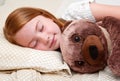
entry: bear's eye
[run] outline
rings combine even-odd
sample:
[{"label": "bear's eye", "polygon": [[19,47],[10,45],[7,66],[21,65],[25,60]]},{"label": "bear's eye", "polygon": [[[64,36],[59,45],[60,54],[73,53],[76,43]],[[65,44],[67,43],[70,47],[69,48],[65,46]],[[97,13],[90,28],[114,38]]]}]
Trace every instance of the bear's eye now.
[{"label": "bear's eye", "polygon": [[71,38],[72,42],[76,43],[81,41],[81,39],[79,35],[75,34],[74,35],[73,34]]}]

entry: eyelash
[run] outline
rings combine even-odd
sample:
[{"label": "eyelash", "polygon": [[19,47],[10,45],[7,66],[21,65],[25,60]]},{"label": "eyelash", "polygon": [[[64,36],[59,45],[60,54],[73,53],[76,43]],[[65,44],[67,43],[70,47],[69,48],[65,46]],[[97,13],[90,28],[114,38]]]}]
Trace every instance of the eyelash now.
[{"label": "eyelash", "polygon": [[38,40],[36,40],[36,42],[33,48],[35,48],[37,46]]},{"label": "eyelash", "polygon": [[42,32],[44,28],[43,24],[41,28],[40,27],[40,32]]},{"label": "eyelash", "polygon": [[39,28],[39,22],[41,21],[38,21],[36,26],[37,26],[39,32],[42,32],[44,28],[43,24],[42,27]]}]

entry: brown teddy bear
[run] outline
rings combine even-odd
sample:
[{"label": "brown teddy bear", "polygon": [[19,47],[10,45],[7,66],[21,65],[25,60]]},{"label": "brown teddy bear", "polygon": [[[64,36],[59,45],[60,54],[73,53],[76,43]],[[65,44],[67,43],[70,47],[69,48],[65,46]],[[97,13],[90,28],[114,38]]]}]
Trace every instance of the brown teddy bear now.
[{"label": "brown teddy bear", "polygon": [[108,65],[112,72],[117,75],[120,76],[120,20],[117,19],[113,17],[105,17],[102,21],[101,26],[102,24],[102,27],[96,23],[90,22],[90,21],[85,19],[77,20],[72,21],[67,23],[65,26],[65,28],[62,35],[62,38],[60,46],[62,54],[64,60],[70,67],[73,70],[80,73],[91,73],[96,72],[105,68],[106,65]]}]

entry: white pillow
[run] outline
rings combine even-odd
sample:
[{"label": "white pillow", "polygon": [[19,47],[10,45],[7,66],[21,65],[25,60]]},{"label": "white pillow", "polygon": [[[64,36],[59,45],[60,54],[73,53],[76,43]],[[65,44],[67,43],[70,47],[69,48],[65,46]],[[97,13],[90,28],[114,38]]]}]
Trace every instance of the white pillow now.
[{"label": "white pillow", "polygon": [[61,53],[54,51],[44,51],[36,50],[28,48],[21,47],[10,43],[5,39],[3,33],[0,32],[0,70],[8,70],[23,69],[29,68],[34,69],[38,71],[46,73],[51,72],[59,72],[63,71],[69,73],[70,73],[70,70],[68,66],[65,62],[63,62],[62,58]]}]

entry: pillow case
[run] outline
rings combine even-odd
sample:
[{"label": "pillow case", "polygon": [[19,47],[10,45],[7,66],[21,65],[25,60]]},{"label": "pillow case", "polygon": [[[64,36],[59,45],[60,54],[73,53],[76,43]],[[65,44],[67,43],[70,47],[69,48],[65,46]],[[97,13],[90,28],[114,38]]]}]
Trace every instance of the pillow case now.
[{"label": "pillow case", "polygon": [[36,50],[28,48],[21,47],[10,43],[5,39],[3,33],[0,32],[0,70],[13,70],[29,68],[34,69],[38,71],[46,73],[53,72],[59,72],[63,71],[69,73],[70,73],[70,70],[68,66],[64,61],[63,63],[62,57],[60,52],[52,51],[44,51]]}]

